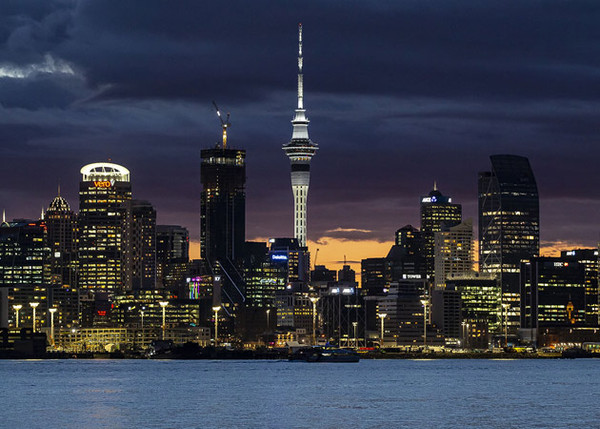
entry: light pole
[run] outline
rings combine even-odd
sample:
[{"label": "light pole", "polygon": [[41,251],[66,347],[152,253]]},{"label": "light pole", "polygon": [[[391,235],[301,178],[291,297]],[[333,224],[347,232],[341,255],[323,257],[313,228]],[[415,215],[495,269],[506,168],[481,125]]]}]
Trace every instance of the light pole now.
[{"label": "light pole", "polygon": [[143,336],[144,330],[144,307],[142,307],[141,311],[140,309],[141,317],[141,326],[142,334]]},{"label": "light pole", "polygon": [[466,322],[462,321],[464,322],[461,322],[461,328],[462,344],[463,342],[462,347],[464,349],[466,349],[466,336],[465,332]]},{"label": "light pole", "polygon": [[267,309],[266,311],[267,325],[267,333],[270,329],[270,313],[271,309]]},{"label": "light pole", "polygon": [[54,321],[54,315],[57,310],[58,309],[53,307],[48,309],[49,312],[51,317],[51,344],[54,348],[55,344],[55,340]]},{"label": "light pole", "polygon": [[384,340],[384,320],[387,316],[387,313],[379,313],[378,316],[381,320],[381,324],[380,341],[380,348],[384,347],[383,346]]},{"label": "light pole", "polygon": [[358,322],[356,321],[352,322],[352,323],[354,330],[354,347],[357,348],[358,348],[357,343],[357,330]]},{"label": "light pole", "polygon": [[168,305],[168,301],[160,301],[159,304],[161,306],[162,310],[162,340],[165,340],[166,322],[166,306]]},{"label": "light pole", "polygon": [[311,302],[313,307],[313,311],[312,336],[312,341],[313,345],[316,345],[316,317],[317,311],[316,306],[319,299],[319,297],[311,297],[309,298]]},{"label": "light pole", "polygon": [[15,328],[19,328],[19,312],[22,308],[22,305],[20,304],[16,304],[12,306],[16,313]]},{"label": "light pole", "polygon": [[504,322],[505,327],[504,331],[505,335],[505,347],[509,346],[508,345],[507,340],[507,335],[508,315],[508,310],[510,306],[510,304],[508,303],[503,303],[502,306],[504,310],[504,314],[505,324]]},{"label": "light pole", "polygon": [[35,334],[36,331],[36,308],[38,307],[39,303],[40,302],[30,302],[29,304],[30,306],[33,310],[33,316],[32,329]]},{"label": "light pole", "polygon": [[423,342],[424,348],[426,347],[426,343],[427,325],[427,308],[429,304],[429,300],[426,298],[419,301],[422,303],[424,310],[424,327]]},{"label": "light pole", "polygon": [[215,347],[217,346],[218,340],[218,313],[221,308],[221,306],[213,306],[212,309],[214,313],[214,328],[215,334],[214,339]]}]

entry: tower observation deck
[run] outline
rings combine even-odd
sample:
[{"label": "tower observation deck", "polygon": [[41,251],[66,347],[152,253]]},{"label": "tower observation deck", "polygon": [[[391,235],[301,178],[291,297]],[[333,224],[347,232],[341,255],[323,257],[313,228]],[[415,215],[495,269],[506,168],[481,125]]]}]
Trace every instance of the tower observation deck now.
[{"label": "tower observation deck", "polygon": [[298,66],[298,103],[294,118],[292,121],[293,129],[292,138],[290,142],[283,145],[283,149],[290,160],[291,164],[291,182],[294,200],[294,236],[302,247],[306,247],[307,235],[307,200],[310,178],[310,162],[319,147],[309,139],[308,128],[309,121],[306,116],[306,112],[303,101],[303,63],[302,40],[302,25],[299,23],[299,43]]}]

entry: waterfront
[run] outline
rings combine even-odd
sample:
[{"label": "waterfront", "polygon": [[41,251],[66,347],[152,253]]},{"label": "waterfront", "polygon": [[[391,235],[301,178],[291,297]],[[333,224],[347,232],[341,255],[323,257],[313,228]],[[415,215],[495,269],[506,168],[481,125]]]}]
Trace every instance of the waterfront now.
[{"label": "waterfront", "polygon": [[596,359],[575,360],[366,360],[356,364],[311,364],[282,361],[216,361],[56,360],[0,361],[0,376],[2,380],[3,427],[61,427],[68,428],[109,427],[113,428],[152,427],[190,428],[197,427],[446,427],[454,428],[471,427],[505,428],[510,427],[597,427],[600,416],[596,400],[600,391],[600,361]]}]

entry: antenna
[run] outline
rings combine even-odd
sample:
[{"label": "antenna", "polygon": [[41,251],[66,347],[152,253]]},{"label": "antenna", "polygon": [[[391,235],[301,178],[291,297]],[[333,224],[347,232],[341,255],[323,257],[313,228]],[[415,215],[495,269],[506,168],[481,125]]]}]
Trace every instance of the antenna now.
[{"label": "antenna", "polygon": [[299,42],[298,65],[298,109],[303,109],[303,64],[302,41],[302,25],[300,22],[298,29],[299,35]]},{"label": "antenna", "polygon": [[226,150],[227,138],[227,128],[231,125],[230,120],[230,113],[227,113],[226,119],[224,120],[218,107],[215,101],[213,101],[213,104],[216,110],[217,116],[218,116],[221,123],[223,135],[222,138],[222,148]]}]

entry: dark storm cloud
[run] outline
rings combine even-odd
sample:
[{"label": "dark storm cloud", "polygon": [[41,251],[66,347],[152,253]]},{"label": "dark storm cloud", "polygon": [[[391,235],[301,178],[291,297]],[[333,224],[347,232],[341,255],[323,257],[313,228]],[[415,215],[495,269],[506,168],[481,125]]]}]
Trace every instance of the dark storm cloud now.
[{"label": "dark storm cloud", "polygon": [[[278,7],[264,0],[217,2],[147,0],[143,2],[52,0],[41,1],[5,0],[0,3],[0,149],[3,179],[0,204],[19,216],[34,216],[51,198],[58,179],[75,207],[79,167],[85,164],[110,158],[131,168],[136,198],[150,199],[157,207],[160,221],[188,225],[193,237],[198,237],[199,151],[219,139],[219,126],[210,103],[213,99],[232,114],[231,143],[248,150],[248,238],[290,235],[292,210],[288,162],[280,148],[290,138],[290,122],[295,102],[296,24],[304,22],[306,101],[312,137],[321,146],[313,162],[309,210],[310,237],[391,240],[396,229],[408,223],[418,226],[418,202],[437,179],[442,191],[464,205],[467,218],[476,216],[476,172],[488,169],[491,153],[515,153],[530,157],[543,201],[542,236],[547,241],[577,241],[591,245],[596,240],[598,199],[597,180],[600,93],[600,4],[595,1],[479,1],[305,1]],[[34,171],[48,183],[41,187],[27,171]]]}]

